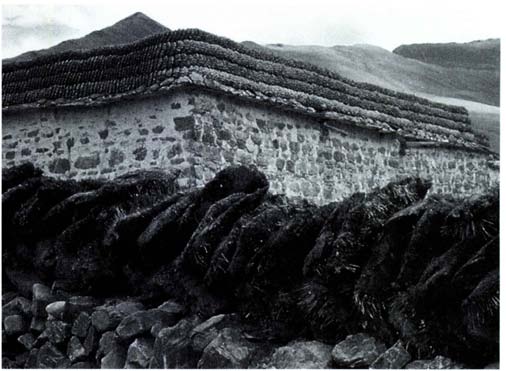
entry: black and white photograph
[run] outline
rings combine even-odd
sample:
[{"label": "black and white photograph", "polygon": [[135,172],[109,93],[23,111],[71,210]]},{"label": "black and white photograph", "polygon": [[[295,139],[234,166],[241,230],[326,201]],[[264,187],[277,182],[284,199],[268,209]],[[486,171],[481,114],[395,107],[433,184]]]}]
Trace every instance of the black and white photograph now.
[{"label": "black and white photograph", "polygon": [[1,368],[36,369],[500,369],[500,227],[500,43],[505,19],[500,0],[465,1],[347,0],[267,0],[106,1],[43,1],[28,3],[8,0],[1,5],[2,190],[1,252],[2,329]]}]

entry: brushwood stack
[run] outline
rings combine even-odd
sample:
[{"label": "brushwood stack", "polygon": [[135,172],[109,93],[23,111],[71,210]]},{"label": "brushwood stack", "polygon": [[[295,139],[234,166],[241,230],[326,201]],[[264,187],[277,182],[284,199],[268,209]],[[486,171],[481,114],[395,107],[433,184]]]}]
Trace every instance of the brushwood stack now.
[{"label": "brushwood stack", "polygon": [[109,181],[54,180],[30,164],[3,171],[2,309],[3,317],[2,355],[4,367],[53,368],[133,368],[261,368],[285,367],[296,368],[481,368],[499,360],[499,190],[463,199],[449,195],[427,195],[432,184],[414,176],[323,206],[270,193],[268,178],[254,167],[236,166],[222,170],[202,188],[183,190],[178,187],[178,173],[147,170],[133,172]]}]

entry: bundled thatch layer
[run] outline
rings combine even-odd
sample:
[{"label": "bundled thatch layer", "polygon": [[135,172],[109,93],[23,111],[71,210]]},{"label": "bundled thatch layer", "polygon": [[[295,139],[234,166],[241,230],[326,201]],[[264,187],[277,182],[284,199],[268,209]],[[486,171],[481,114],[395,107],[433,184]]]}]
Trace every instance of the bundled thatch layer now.
[{"label": "bundled thatch layer", "polygon": [[251,49],[227,39],[193,29],[159,34],[131,44],[88,51],[68,52],[43,57],[25,62],[3,64],[3,106],[5,110],[56,105],[97,104],[133,96],[154,94],[184,86],[202,87],[229,94],[272,104],[282,108],[319,116],[330,120],[343,121],[387,132],[395,132],[409,139],[451,143],[477,149],[486,146],[482,138],[472,133],[466,108],[440,104],[411,95],[400,93],[368,84],[354,82],[339,75],[308,64],[282,59],[267,53]]},{"label": "bundled thatch layer", "polygon": [[480,368],[498,358],[499,287],[498,282],[498,196],[496,192],[461,200],[442,195],[425,197],[430,184],[420,179],[411,178],[391,183],[368,194],[356,194],[340,203],[318,206],[269,194],[266,177],[254,168],[236,166],[222,170],[204,188],[182,193],[177,190],[177,173],[141,171],[106,182],[82,182],[55,180],[44,176],[30,165],[8,169],[3,174],[3,289],[22,291],[34,273],[40,276],[35,278],[48,284],[55,282],[61,289],[84,294],[141,295],[147,300],[170,296],[183,301],[193,312],[208,316],[236,310],[259,331],[254,337],[284,342],[302,335],[335,343],[349,334],[365,330],[375,334],[391,345],[400,338],[414,357],[425,359],[442,353]]}]

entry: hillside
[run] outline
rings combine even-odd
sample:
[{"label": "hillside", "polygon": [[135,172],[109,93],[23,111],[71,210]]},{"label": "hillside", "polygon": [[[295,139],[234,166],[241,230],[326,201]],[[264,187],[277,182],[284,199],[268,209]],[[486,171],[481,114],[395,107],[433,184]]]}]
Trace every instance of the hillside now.
[{"label": "hillside", "polygon": [[500,67],[500,39],[489,39],[487,40],[479,40],[466,43],[431,43],[402,45],[393,50],[393,53],[408,58],[418,60],[423,62],[451,68],[463,68],[479,70],[489,70],[499,73]]},{"label": "hillside", "polygon": [[[409,93],[422,93],[438,96],[451,97],[483,103],[489,105],[499,105],[499,81],[498,76],[494,71],[457,68],[448,68],[421,62],[392,53],[382,48],[370,45],[336,46],[331,47],[313,46],[295,46],[275,44],[264,47],[278,55],[314,64],[341,74],[350,79],[376,84],[384,87]],[[259,48],[265,48],[247,41],[248,46]]]},{"label": "hillside", "polygon": [[155,34],[168,31],[169,29],[140,12],[137,12],[128,17],[121,20],[113,25],[100,30],[95,31],[81,38],[68,40],[62,42],[50,48],[34,51],[27,52],[12,58],[5,59],[1,62],[10,62],[31,60],[40,56],[72,50],[86,50],[111,45],[117,45],[129,43]]},{"label": "hillside", "polygon": [[378,85],[383,87],[417,95],[443,103],[449,103],[464,106],[469,110],[472,123],[476,130],[489,138],[492,150],[499,152],[499,74],[491,70],[481,69],[449,68],[422,62],[395,54],[382,48],[370,45],[336,46],[332,47],[314,46],[296,46],[277,44],[263,46],[247,41],[242,44],[255,49],[268,50],[276,55],[314,64],[340,74],[349,79]]}]

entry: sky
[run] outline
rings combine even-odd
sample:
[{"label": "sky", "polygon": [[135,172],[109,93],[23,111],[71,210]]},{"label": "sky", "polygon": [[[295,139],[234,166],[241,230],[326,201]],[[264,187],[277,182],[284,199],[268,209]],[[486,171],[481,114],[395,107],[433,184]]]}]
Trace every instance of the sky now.
[{"label": "sky", "polygon": [[33,1],[28,5],[15,1],[3,0],[2,11],[2,58],[11,57],[27,51],[46,48],[68,39],[80,37],[94,30],[106,27],[135,12],[139,11],[171,29],[188,28],[198,28],[239,41],[251,40],[261,44],[278,43],[297,45],[321,45],[326,46],[360,44],[371,44],[391,50],[402,44],[430,42],[466,42],[474,40],[500,37],[504,27],[501,21],[503,11],[500,0],[467,1],[463,0],[425,0],[421,1],[397,0],[290,0],[216,0],[120,1],[92,0],[77,2],[73,1]]}]

